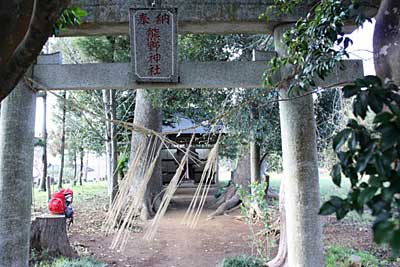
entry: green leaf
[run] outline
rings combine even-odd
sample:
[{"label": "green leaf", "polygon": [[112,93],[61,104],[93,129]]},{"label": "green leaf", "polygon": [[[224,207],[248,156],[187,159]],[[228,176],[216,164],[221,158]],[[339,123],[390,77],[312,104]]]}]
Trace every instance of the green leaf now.
[{"label": "green leaf", "polygon": [[382,111],[383,107],[383,102],[375,96],[374,95],[370,95],[368,98],[368,103],[371,109],[377,114],[378,114]]},{"label": "green leaf", "polygon": [[357,94],[359,90],[359,87],[355,86],[357,85],[352,84],[351,85],[347,85],[343,87],[343,95],[345,98],[349,98]]},{"label": "green leaf", "polygon": [[386,124],[386,123],[390,122],[390,120],[394,117],[391,113],[387,112],[382,112],[384,113],[377,114],[374,119],[373,122],[375,124],[382,123]]},{"label": "green leaf", "polygon": [[339,151],[341,147],[346,141],[346,140],[350,134],[351,133],[351,129],[347,129],[349,128],[343,130],[336,135],[333,140],[333,149],[337,152]]},{"label": "green leaf", "polygon": [[320,215],[326,216],[332,214],[336,212],[336,207],[329,201],[326,202],[322,205],[320,209],[319,214]]},{"label": "green leaf", "polygon": [[336,216],[337,220],[340,220],[344,218],[347,214],[349,210],[344,208],[339,208],[341,209],[337,209],[336,212]]},{"label": "green leaf", "polygon": [[382,150],[385,150],[390,148],[395,145],[398,140],[400,140],[399,136],[399,132],[397,128],[393,125],[389,124],[385,124],[377,128],[377,132],[378,130],[382,135],[382,140],[381,138],[382,144]]},{"label": "green leaf", "polygon": [[369,187],[361,191],[358,197],[358,201],[360,205],[364,205],[365,204],[372,199],[377,191],[377,188],[375,187]]},{"label": "green leaf", "polygon": [[393,231],[394,229],[394,224],[391,222],[387,220],[384,220],[373,225],[373,227],[374,241],[379,244],[383,243],[387,243],[391,240],[394,233]]},{"label": "green leaf", "polygon": [[363,79],[366,84],[370,86],[369,87],[373,86],[374,87],[380,87],[382,86],[382,82],[380,78],[376,76],[372,75],[368,75],[363,78],[365,79]]},{"label": "green leaf", "polygon": [[365,169],[370,162],[373,155],[374,149],[373,147],[365,151],[360,153],[360,156],[357,161],[356,166],[356,172],[360,173],[364,172]]},{"label": "green leaf", "polygon": [[398,230],[394,231],[391,242],[390,243],[391,247],[393,251],[394,257],[399,257],[400,255],[400,229],[396,229]]},{"label": "green leaf", "polygon": [[339,187],[341,187],[341,168],[339,163],[338,163],[333,166],[333,167],[330,174],[333,180],[334,184],[335,184]]},{"label": "green leaf", "polygon": [[368,108],[368,96],[367,92],[363,91],[361,91],[357,96],[357,97],[353,104],[353,112],[355,116],[360,116],[363,120],[366,116]]}]

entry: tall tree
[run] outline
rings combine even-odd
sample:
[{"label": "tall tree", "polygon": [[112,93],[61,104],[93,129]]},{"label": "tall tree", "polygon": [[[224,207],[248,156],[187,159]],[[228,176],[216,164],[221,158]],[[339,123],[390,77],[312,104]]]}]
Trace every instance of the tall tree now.
[{"label": "tall tree", "polygon": [[31,201],[33,158],[34,134],[36,95],[22,80],[16,88],[2,103],[1,108],[2,108],[0,122],[0,230],[0,266],[15,267],[28,267],[29,253],[29,244],[31,213]]},{"label": "tall tree", "polygon": [[83,181],[84,169],[84,156],[85,154],[83,148],[80,148],[80,157],[79,155],[80,160],[80,164],[79,179],[79,185],[82,186],[83,184],[82,179]]},{"label": "tall tree", "polygon": [[[110,182],[111,191],[110,202],[114,201],[118,191],[118,170],[117,172],[118,164],[118,150],[117,133],[118,135],[117,125],[114,123],[112,123],[111,128],[110,135],[111,133],[111,149],[112,153],[111,158],[112,170]],[[116,91],[111,89],[110,94],[110,101],[111,117],[111,121],[115,121],[119,118],[117,118],[116,105],[117,105],[116,100]]]},{"label": "tall tree", "polygon": [[42,191],[46,191],[47,183],[47,169],[48,165],[47,160],[47,136],[48,138],[47,129],[47,94],[45,91],[42,96],[43,106],[42,128],[42,140],[43,146],[42,161],[43,167],[42,172],[42,176],[40,184],[40,190]]},{"label": "tall tree", "polygon": [[60,162],[60,166],[58,182],[58,188],[62,188],[63,180],[64,167],[65,159],[65,147],[66,127],[66,123],[67,99],[67,94],[65,90],[62,96],[62,115],[61,120],[62,126],[61,124],[62,130],[61,135],[60,154],[61,157]]},{"label": "tall tree", "polygon": [[[132,101],[135,95],[130,92],[116,92],[116,90],[102,90],[103,113],[104,113],[107,119],[104,129],[107,172],[107,177],[110,200],[112,202],[118,190],[118,174],[117,170],[119,150],[118,147],[118,140],[123,139],[126,141],[126,131],[118,127],[112,121],[118,118],[124,120],[133,112],[133,106],[127,99]],[[106,37],[95,37],[81,38],[74,44],[81,52],[86,59],[86,60],[98,62],[123,62],[129,60],[129,42],[127,38],[123,36],[117,36],[113,37],[110,36]]]},{"label": "tall tree", "polygon": [[[136,103],[135,108],[134,123],[156,131],[160,132],[162,127],[162,113],[161,109],[153,104],[148,96],[146,89],[138,89],[136,92]],[[160,193],[162,189],[161,160],[158,159],[146,189],[142,208],[141,219],[146,220],[152,217],[158,209],[157,204],[158,203],[157,198],[161,198]],[[140,133],[132,132],[131,147],[131,160],[135,157],[135,153],[137,153],[138,147],[145,137],[150,143],[149,138],[144,136]],[[145,164],[141,164],[140,168],[146,168]],[[140,180],[142,177],[138,177]],[[137,184],[139,184],[139,180]]]}]

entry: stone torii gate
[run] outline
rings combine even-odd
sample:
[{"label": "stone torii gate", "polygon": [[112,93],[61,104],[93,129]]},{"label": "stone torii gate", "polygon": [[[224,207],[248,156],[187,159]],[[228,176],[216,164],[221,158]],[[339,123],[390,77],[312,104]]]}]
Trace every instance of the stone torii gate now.
[{"label": "stone torii gate", "polygon": [[[321,223],[316,219],[319,207],[319,183],[316,148],[315,122],[311,95],[291,101],[280,102],[280,114],[282,133],[283,154],[286,198],[285,205],[287,213],[286,222],[289,239],[288,248],[288,266],[323,266]],[[17,197],[18,201],[26,201],[24,210],[7,210],[7,214],[0,214],[1,217],[7,216],[10,220],[3,220],[7,229],[10,225],[24,222],[28,226],[30,217],[29,198],[31,188],[33,144],[33,116],[35,112],[35,93],[21,82],[3,103],[0,121],[0,170],[13,169],[20,171],[16,174],[9,171],[0,173],[3,180],[9,182],[1,184],[0,193],[4,199]],[[270,14],[268,24],[258,18],[273,2],[272,0],[206,0],[202,1],[190,0],[163,0],[163,6],[179,7],[178,28],[179,33],[213,33],[218,34],[241,33],[267,33],[274,34],[276,51],[283,55],[285,51],[280,41],[282,33],[286,28],[309,10],[308,0],[304,1],[296,10],[297,14],[281,16]],[[73,65],[53,64],[43,64],[45,60],[40,59],[28,75],[51,89],[122,89],[145,88],[167,88],[165,84],[136,84],[130,73],[131,65],[122,63]],[[181,82],[176,84],[168,84],[168,88],[213,88],[230,87],[253,88],[262,86],[261,77],[266,67],[265,61],[250,62],[211,62],[182,64],[180,69]],[[153,1],[145,0],[115,0],[111,1],[93,0],[72,0],[72,4],[80,7],[88,12],[88,17],[84,18],[82,26],[68,29],[63,36],[77,36],[123,34],[128,34],[128,7],[147,7]],[[320,84],[321,86],[351,80],[362,75],[361,61],[350,61],[345,63],[347,67],[346,71],[335,70],[330,77]],[[6,154],[16,148],[3,146],[5,138],[14,138],[22,158],[13,162],[4,160]],[[7,131],[15,127],[20,129],[21,136],[10,136]],[[29,226],[18,238],[29,238]],[[379,5],[380,0],[365,0],[364,3]],[[4,246],[0,243],[0,250],[13,248],[13,244]],[[7,121],[7,117],[16,117],[11,126]],[[22,179],[17,183],[12,182],[15,175]],[[28,259],[22,257],[20,266],[24,266]],[[22,107],[17,112],[12,106]],[[368,12],[376,13],[376,9],[372,8]],[[281,97],[287,97],[286,93],[282,92]],[[276,81],[282,78],[277,74]]]}]

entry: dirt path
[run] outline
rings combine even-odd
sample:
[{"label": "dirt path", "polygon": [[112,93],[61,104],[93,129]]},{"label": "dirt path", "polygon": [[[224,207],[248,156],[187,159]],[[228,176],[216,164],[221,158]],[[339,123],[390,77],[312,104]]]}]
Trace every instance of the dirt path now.
[{"label": "dirt path", "polygon": [[248,227],[233,216],[221,216],[211,220],[206,220],[206,215],[213,210],[205,210],[202,215],[198,226],[194,229],[189,229],[181,224],[185,210],[183,204],[174,202],[171,206],[163,220],[155,241],[151,242],[142,239],[144,233],[131,233],[128,245],[124,252],[110,250],[109,247],[111,243],[112,237],[105,237],[99,228],[106,213],[93,209],[89,203],[76,208],[76,222],[71,231],[71,242],[79,248],[86,250],[88,254],[110,266],[158,267],[203,267],[214,266],[224,258],[244,254],[251,254],[251,249],[248,240]]},{"label": "dirt path", "polygon": [[[188,202],[176,198],[169,209],[153,242],[144,241],[142,232],[136,233],[130,233],[130,239],[124,252],[109,249],[113,236],[106,237],[101,230],[101,225],[107,213],[99,209],[95,200],[90,200],[76,207],[76,221],[70,231],[71,241],[82,255],[88,255],[110,266],[127,267],[213,267],[224,258],[245,254],[249,255],[253,254],[249,240],[249,228],[234,216],[239,214],[239,210],[230,216],[220,216],[212,220],[206,220],[207,215],[214,210],[207,209],[203,213],[196,229],[189,229],[181,224]],[[388,252],[379,248],[372,242],[371,231],[368,226],[350,222],[339,222],[333,217],[325,218],[324,229],[324,245],[330,245],[334,244],[346,247],[371,251],[377,256],[384,259],[388,256]]]}]

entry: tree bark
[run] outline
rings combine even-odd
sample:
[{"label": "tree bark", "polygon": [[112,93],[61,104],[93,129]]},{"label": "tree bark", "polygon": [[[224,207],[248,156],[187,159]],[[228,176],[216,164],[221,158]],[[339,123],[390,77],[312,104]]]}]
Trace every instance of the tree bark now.
[{"label": "tree bark", "polygon": [[89,153],[86,154],[86,159],[84,173],[84,182],[87,182],[88,176],[88,165],[89,157]]},{"label": "tree bark", "polygon": [[65,90],[63,94],[62,119],[62,129],[61,142],[60,153],[61,157],[60,166],[59,176],[58,183],[58,188],[62,188],[63,180],[63,176],[65,157],[65,142],[66,128],[65,124],[66,120],[66,92]]},{"label": "tree bark", "polygon": [[239,158],[237,165],[232,177],[232,183],[225,191],[223,196],[220,197],[224,199],[220,204],[217,199],[217,207],[215,211],[208,215],[209,218],[213,218],[213,217],[222,215],[229,210],[240,204],[241,200],[237,192],[237,186],[239,185],[244,188],[248,188],[250,181],[251,177],[250,166],[250,153],[246,153]]},{"label": "tree bark", "polygon": [[47,192],[48,202],[51,198],[52,191],[51,188],[51,177],[48,176],[47,179]]},{"label": "tree bark", "polygon": [[33,154],[34,148],[34,132],[36,100],[36,94],[25,85],[24,81],[21,81],[9,96],[3,101],[1,106],[0,131],[0,235],[0,266],[15,267],[27,267],[29,258],[29,242],[32,187]]},{"label": "tree bark", "polygon": [[77,254],[71,246],[67,235],[66,226],[66,220],[64,215],[46,215],[48,216],[39,217],[35,218],[31,225],[30,243],[30,247],[38,252],[46,251],[48,255],[55,258],[61,256],[70,258],[74,258],[78,256]]},{"label": "tree bark", "polygon": [[[114,122],[111,125],[111,131],[110,131],[112,139],[111,140],[111,149],[112,153],[111,168],[112,172],[111,185],[111,193],[110,202],[111,204],[114,200],[117,194],[118,190],[118,174],[117,170],[118,160],[118,153],[117,132],[117,126]],[[116,91],[114,90],[110,90],[110,103],[111,117],[112,121],[117,120],[116,111]]]},{"label": "tree bark", "polygon": [[[318,214],[320,205],[319,178],[317,157],[316,134],[316,127],[313,106],[313,96],[309,95],[289,101],[279,101],[281,127],[283,162],[285,185],[284,185],[287,237],[290,241],[288,244],[288,266],[305,266],[322,267],[324,262],[323,258],[322,225]],[[287,30],[290,25],[283,25],[274,29],[275,50],[281,55],[286,54],[286,49],[281,41],[283,33]],[[291,71],[291,66],[282,71],[282,78],[285,79]],[[286,89],[281,89],[280,98],[288,98],[289,96]]]},{"label": "tree bark", "polygon": [[104,90],[102,91],[103,95],[103,102],[105,115],[107,120],[105,123],[105,129],[106,151],[106,169],[108,194],[111,199],[112,190],[112,186],[111,188],[112,182],[112,136],[111,131],[112,123],[110,122],[111,118],[110,103],[110,90]]},{"label": "tree bark", "polygon": [[81,147],[80,152],[80,166],[79,181],[79,185],[81,186],[83,185],[82,178],[83,180],[84,160],[84,151]]},{"label": "tree bark", "polygon": [[267,263],[267,267],[287,267],[288,261],[287,253],[288,253],[287,235],[286,226],[286,221],[285,200],[285,196],[284,181],[282,178],[281,182],[279,196],[279,210],[280,214],[279,218],[280,230],[280,235],[278,251],[274,259],[273,259]]},{"label": "tree bark", "polygon": [[399,62],[400,54],[400,1],[396,0],[382,0],[376,19],[373,41],[374,62],[376,73],[382,80],[393,80],[398,86],[400,83],[400,60]]},{"label": "tree bark", "polygon": [[251,183],[259,182],[261,181],[260,174],[260,147],[256,142],[252,141],[250,143],[250,157],[251,177]]},{"label": "tree bark", "polygon": [[257,107],[255,103],[251,103],[250,106],[250,119],[252,126],[252,128],[250,132],[251,135],[249,145],[250,143],[250,161],[251,183],[259,182],[261,181],[260,176],[260,167],[261,161],[260,163],[261,158],[260,153],[260,147],[257,143],[256,136],[255,124],[257,123],[258,118],[258,114]]},{"label": "tree bark", "polygon": [[11,0],[9,1],[1,1],[0,8],[0,14],[2,29],[0,32],[0,39],[4,45],[0,50],[0,101],[2,101],[13,89],[32,63],[34,62],[41,51],[43,46],[52,32],[53,26],[64,10],[69,5],[70,0],[41,0],[31,1]]},{"label": "tree bark", "polygon": [[46,191],[46,187],[47,181],[46,183],[47,175],[47,164],[48,166],[47,159],[47,136],[48,138],[47,131],[47,95],[44,91],[43,97],[42,95],[43,105],[43,114],[42,131],[43,147],[42,162],[43,166],[41,183],[40,186],[40,190],[42,191]]},{"label": "tree bark", "polygon": [[[136,102],[134,116],[134,123],[156,131],[161,131],[162,123],[162,112],[160,108],[154,107],[148,98],[146,89],[137,89],[136,94]],[[153,206],[152,203],[158,204],[156,197],[160,198],[160,193],[162,189],[161,160],[159,157],[153,172],[153,173],[147,186],[141,216],[142,219],[146,220],[153,217],[158,208],[157,205]],[[131,159],[133,159],[139,145],[143,138],[148,138],[135,132],[132,132],[131,149]]]},{"label": "tree bark", "polygon": [[4,64],[9,61],[12,56],[14,52],[22,41],[26,34],[29,28],[30,22],[34,9],[34,1],[0,1],[0,25],[5,25],[0,32],[0,40],[3,40],[0,44],[0,65]]},{"label": "tree bark", "polygon": [[75,148],[73,153],[74,153],[73,165],[74,173],[73,178],[73,182],[74,186],[76,185],[78,177],[77,176],[77,152]]},{"label": "tree bark", "polygon": [[[250,117],[252,125],[251,136],[249,144],[250,156],[250,171],[251,175],[250,180],[251,184],[259,183],[261,182],[260,175],[260,148],[256,140],[256,135],[255,131],[254,126],[258,118],[258,116],[256,108],[254,104],[250,104]],[[258,204],[256,202],[252,202],[254,203],[251,203],[251,209],[250,214],[254,215],[255,214],[259,211],[260,211]],[[256,196],[256,192],[251,187],[251,193],[254,198]]]}]

